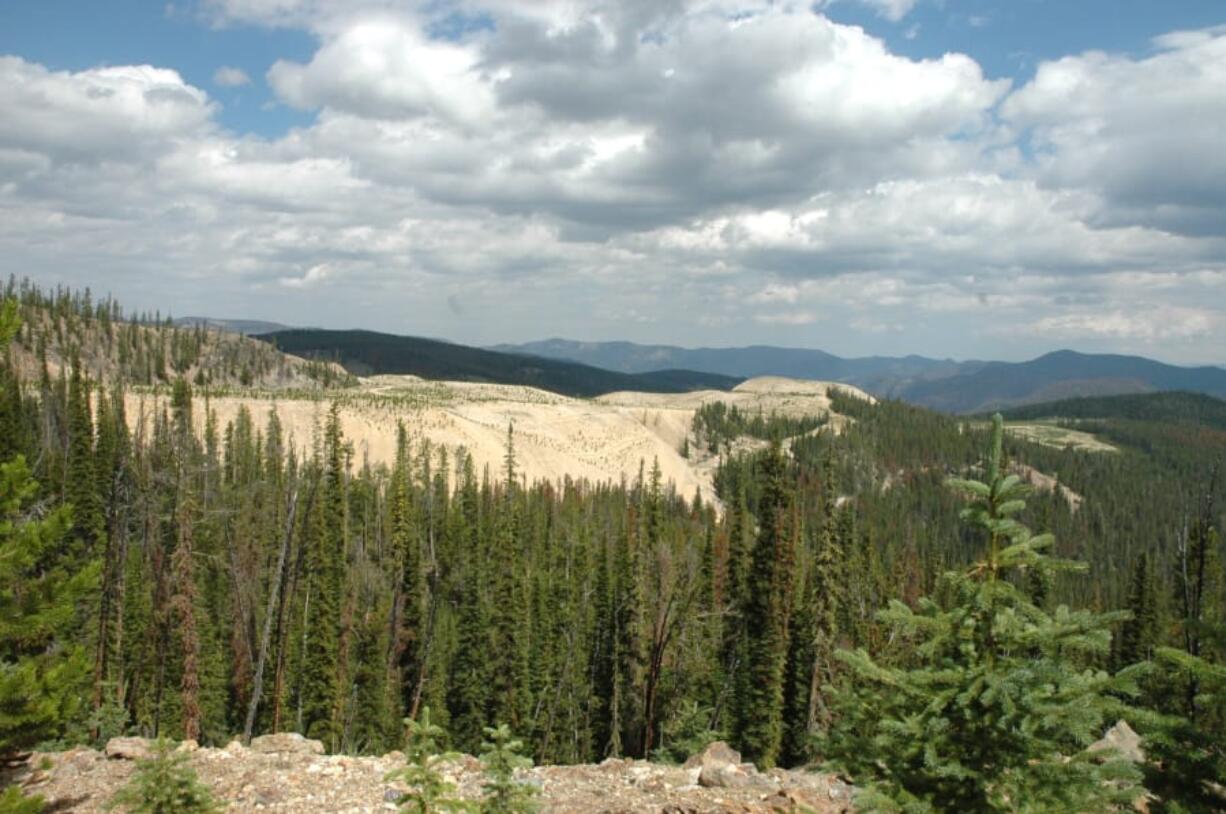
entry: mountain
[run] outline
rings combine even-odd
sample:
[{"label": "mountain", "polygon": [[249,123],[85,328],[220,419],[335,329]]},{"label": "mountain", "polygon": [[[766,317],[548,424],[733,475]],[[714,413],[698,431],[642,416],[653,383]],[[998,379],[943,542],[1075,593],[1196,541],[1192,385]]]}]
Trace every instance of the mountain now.
[{"label": "mountain", "polygon": [[1184,391],[1172,391],[1140,394],[1097,397],[1087,397],[1028,405],[1002,411],[1007,420],[1029,420],[1059,418],[1074,419],[1121,419],[1156,422],[1164,424],[1190,423],[1226,431],[1226,400],[1203,394]]},{"label": "mountain", "polygon": [[524,354],[501,352],[417,337],[400,336],[360,330],[291,329],[260,336],[286,353],[340,362],[349,372],[359,375],[386,374],[410,374],[425,378],[532,386],[570,396],[588,397],[621,390],[668,393],[705,389],[728,390],[741,382],[744,378],[713,373],[666,369],[640,373],[630,373],[608,370],[585,364]]},{"label": "mountain", "polygon": [[1190,368],[1174,366],[1137,356],[1085,354],[1064,350],[1047,354],[1030,361],[1018,363],[991,362],[972,372],[961,373],[936,381],[913,382],[895,394],[906,401],[946,412],[971,413],[1077,397],[1146,393],[1157,391],[1184,390],[1226,398],[1226,370],[1210,366]]},{"label": "mountain", "polygon": [[913,382],[942,378],[979,369],[984,363],[933,359],[919,356],[842,358],[819,350],[768,346],[690,349],[666,345],[641,345],[629,342],[579,342],[555,338],[526,344],[493,346],[492,350],[572,361],[626,373],[639,373],[663,369],[683,369],[744,378],[772,375],[850,383],[880,396],[889,396]]},{"label": "mountain", "polygon": [[279,323],[260,320],[232,319],[217,318],[194,316],[175,318],[174,324],[181,327],[194,327],[199,325],[216,330],[247,335],[257,335],[287,330],[291,327]]}]

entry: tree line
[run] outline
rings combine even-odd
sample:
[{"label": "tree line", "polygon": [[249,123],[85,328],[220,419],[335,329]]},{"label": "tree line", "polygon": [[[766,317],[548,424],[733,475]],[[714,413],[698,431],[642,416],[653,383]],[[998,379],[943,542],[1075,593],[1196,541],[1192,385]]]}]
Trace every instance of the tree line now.
[{"label": "tree line", "polygon": [[[724,509],[676,494],[653,465],[625,483],[527,482],[518,471],[512,427],[500,471],[478,471],[466,452],[433,446],[403,424],[390,467],[356,463],[334,404],[303,453],[272,410],[260,417],[243,408],[225,427],[186,377],[174,377],[169,399],[149,401],[154,420],[131,427],[124,380],[96,381],[71,361],[28,382],[11,363],[0,374],[2,541],[0,746],[9,755],[34,745],[96,743],[126,732],[219,743],[264,732],[297,730],[337,752],[383,752],[403,746],[404,724],[428,707],[456,750],[477,751],[488,727],[508,725],[538,763],[590,762],[612,755],[677,759],[722,736],[762,767],[843,755],[842,767],[870,781],[874,768],[852,760],[853,746],[878,748],[885,763],[903,746],[898,733],[863,744],[865,709],[908,711],[855,693],[897,670],[908,676],[940,657],[971,672],[950,625],[987,624],[976,653],[1044,653],[1054,676],[1117,675],[1137,664],[1154,665],[1128,682],[1079,683],[1099,715],[1076,730],[1009,746],[1016,770],[1081,746],[1116,698],[1145,730],[1164,762],[1148,783],[1171,794],[1221,775],[1226,716],[1220,692],[1222,658],[1221,482],[1207,475],[1226,443],[1194,427],[1104,426],[1135,445],[1115,456],[1051,450],[905,405],[835,398],[836,410],[854,419],[841,434],[822,431],[723,460],[715,480]],[[950,475],[1005,493],[1020,486],[1010,466],[1023,462],[1053,473],[1085,497],[1076,509],[1055,493],[999,500],[966,520],[966,501],[946,486]],[[1029,616],[1039,631],[1076,623],[1084,637],[993,638],[991,622],[1002,613]],[[919,771],[875,780],[886,796],[928,780]],[[924,794],[979,801],[969,782],[930,786]],[[1006,539],[1031,545],[1013,559],[984,559],[985,536],[998,554]],[[1020,526],[1053,530],[1054,540],[1014,539]],[[1086,565],[1062,578],[1046,557]],[[976,602],[991,611],[960,612]]]}]

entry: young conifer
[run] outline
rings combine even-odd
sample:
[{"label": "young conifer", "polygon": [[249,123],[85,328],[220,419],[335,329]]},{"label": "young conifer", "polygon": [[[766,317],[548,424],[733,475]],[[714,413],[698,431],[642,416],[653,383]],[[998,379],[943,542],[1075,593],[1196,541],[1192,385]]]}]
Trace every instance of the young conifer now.
[{"label": "young conifer", "polygon": [[532,760],[522,754],[524,747],[522,742],[513,736],[509,727],[503,724],[497,727],[486,727],[485,732],[486,740],[483,744],[484,750],[481,757],[487,781],[482,785],[486,795],[481,804],[481,814],[531,814],[538,809],[535,799],[538,790],[533,786],[515,779],[515,770],[532,767]]},{"label": "young conifer", "polygon": [[429,707],[424,707],[420,720],[405,719],[408,735],[405,750],[406,765],[388,774],[385,779],[402,781],[410,788],[400,799],[400,810],[402,814],[446,814],[450,812],[467,812],[472,808],[469,803],[455,796],[455,785],[447,781],[437,767],[437,763],[456,756],[449,753],[441,753],[445,734],[442,728],[431,722]]},{"label": "young conifer", "polygon": [[1122,710],[1111,694],[1129,690],[1123,683],[1093,666],[1110,648],[1110,626],[1127,614],[1097,614],[1060,607],[1050,614],[1034,605],[1020,584],[1028,569],[1070,570],[1075,564],[1055,560],[1046,553],[1054,540],[1047,534],[1035,536],[1013,517],[1024,508],[1025,486],[1001,470],[1003,423],[999,415],[995,419],[985,482],[952,479],[949,485],[973,497],[961,516],[987,538],[982,557],[967,570],[945,573],[939,595],[944,601],[922,598],[916,611],[896,601],[879,616],[900,635],[916,642],[917,664],[902,666],[880,664],[862,650],[839,654],[855,675],[838,697],[840,720],[821,746],[833,765],[848,773],[864,790],[858,802],[867,811],[940,812],[1096,812],[1124,810],[1139,796],[1137,768],[1116,755],[1086,750]]}]

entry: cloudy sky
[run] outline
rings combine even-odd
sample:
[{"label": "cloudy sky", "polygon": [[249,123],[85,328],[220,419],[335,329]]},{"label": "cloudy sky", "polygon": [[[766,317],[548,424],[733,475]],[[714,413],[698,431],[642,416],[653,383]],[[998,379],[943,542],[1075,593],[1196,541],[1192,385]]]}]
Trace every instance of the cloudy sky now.
[{"label": "cloudy sky", "polygon": [[1180,363],[1226,363],[1226,6],[1219,0],[779,0],[110,0],[5,0],[0,18],[0,272],[113,293],[131,307],[332,327],[361,327],[483,344],[558,336],[696,345],[785,344],[840,353],[1023,359],[1057,348],[1138,353]]}]

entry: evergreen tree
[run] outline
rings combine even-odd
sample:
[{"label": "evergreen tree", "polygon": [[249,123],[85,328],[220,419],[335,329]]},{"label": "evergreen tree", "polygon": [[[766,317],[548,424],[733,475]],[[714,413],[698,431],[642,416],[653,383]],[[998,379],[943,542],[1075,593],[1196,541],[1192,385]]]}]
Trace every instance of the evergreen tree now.
[{"label": "evergreen tree", "polygon": [[307,616],[302,689],[302,725],[308,736],[322,741],[332,749],[337,748],[340,734],[337,724],[341,699],[340,651],[341,604],[343,599],[345,558],[347,547],[347,515],[345,505],[345,460],[338,407],[334,402],[329,413],[324,438],[324,464],[321,474],[320,498],[315,501],[309,519],[310,548],[307,593]]},{"label": "evergreen tree", "polygon": [[788,480],[787,461],[777,440],[762,463],[763,486],[759,505],[760,529],[754,548],[746,604],[747,662],[744,667],[747,679],[741,704],[739,742],[745,757],[763,767],[772,767],[778,759],[782,743],[785,668],[789,644],[789,621],[792,609],[797,532],[792,491]]},{"label": "evergreen tree", "polygon": [[1138,557],[1134,570],[1128,600],[1128,609],[1131,615],[1121,628],[1118,662],[1122,667],[1150,659],[1158,640],[1158,621],[1154,586],[1148,555],[1143,553]]},{"label": "evergreen tree", "polygon": [[445,814],[449,812],[467,812],[471,805],[455,796],[455,785],[445,779],[437,766],[439,762],[458,756],[442,752],[442,744],[445,734],[441,728],[430,721],[430,709],[425,707],[419,720],[406,719],[408,734],[405,750],[406,766],[387,774],[385,780],[402,780],[410,789],[400,799],[400,811],[404,814]]},{"label": "evergreen tree", "polygon": [[534,798],[537,792],[536,787],[516,780],[514,775],[517,769],[532,767],[532,759],[523,756],[523,743],[513,736],[508,726],[504,724],[497,727],[486,727],[485,734],[484,750],[480,757],[487,778],[483,786],[486,797],[481,801],[480,814],[533,814],[538,807]]},{"label": "evergreen tree", "polygon": [[[76,604],[95,589],[98,573],[96,566],[80,567],[65,556],[64,547],[72,520],[72,509],[64,504],[39,518],[29,511],[29,503],[39,489],[21,455],[0,464],[0,760],[11,760],[17,753],[57,734],[75,717],[87,678],[87,662],[82,648],[67,639],[77,620]],[[16,307],[10,299],[0,308],[0,354],[17,329]],[[33,807],[38,803],[21,799],[18,792],[6,791],[1,803],[14,812]]]},{"label": "evergreen tree", "polygon": [[188,754],[177,751],[173,743],[163,739],[154,744],[152,755],[148,759],[139,760],[129,782],[112,797],[109,808],[120,808],[129,814],[215,814],[221,807],[208,788],[199,781],[195,772],[187,764]]},{"label": "evergreen tree", "polygon": [[881,617],[901,635],[914,641],[919,662],[914,667],[881,665],[863,651],[839,653],[855,676],[839,697],[841,718],[822,745],[822,752],[865,789],[859,801],[866,810],[920,812],[1086,812],[1126,810],[1138,796],[1138,770],[1119,756],[1091,754],[1087,748],[1121,710],[1111,694],[1128,688],[1092,665],[1110,646],[1109,626],[1125,615],[1099,615],[1060,607],[1052,615],[1035,606],[1014,581],[1028,569],[1067,570],[1074,566],[1047,556],[1051,535],[1035,536],[1013,517],[1024,508],[1026,489],[1016,476],[1002,472],[1003,421],[995,416],[985,482],[952,479],[950,485],[973,496],[962,517],[986,537],[986,551],[967,571],[945,573],[940,593],[948,602],[922,599],[917,612],[896,601]]}]

